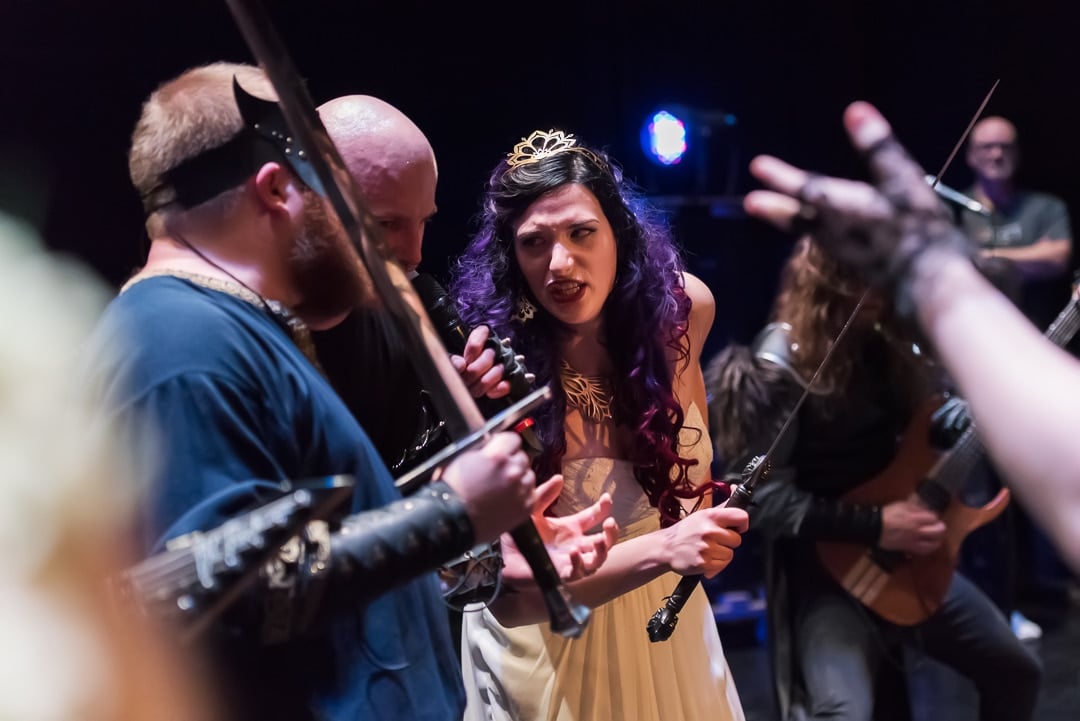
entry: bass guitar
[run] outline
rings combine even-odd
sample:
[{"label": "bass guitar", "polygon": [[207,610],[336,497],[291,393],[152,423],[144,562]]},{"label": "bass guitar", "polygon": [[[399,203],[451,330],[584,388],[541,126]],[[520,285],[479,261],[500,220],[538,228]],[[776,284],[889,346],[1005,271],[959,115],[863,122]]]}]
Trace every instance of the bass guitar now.
[{"label": "bass guitar", "polygon": [[[941,398],[933,398],[917,414],[906,431],[895,459],[884,471],[844,496],[842,500],[859,504],[882,505],[905,499],[916,493],[927,506],[939,513],[946,526],[945,540],[934,553],[913,558],[903,553],[849,543],[825,541],[816,543],[818,555],[828,574],[855,598],[880,617],[897,625],[910,626],[924,621],[940,607],[951,583],[960,547],[968,534],[998,517],[1006,508],[1011,495],[1005,488],[983,507],[969,507],[956,499],[956,492],[966,480],[975,464],[983,458],[984,451],[973,426],[968,428],[948,452],[938,452],[930,446],[928,438],[932,414],[940,404]],[[1080,328],[1080,284],[1074,283],[1072,298],[1047,330],[1045,336],[1060,347],[1068,343]]]},{"label": "bass guitar", "polygon": [[177,625],[181,642],[189,642],[199,635],[255,580],[262,565],[309,522],[324,519],[353,493],[354,477],[345,475],[333,475],[282,484],[282,496],[260,507],[236,517],[209,531],[192,533],[169,541],[167,550],[150,557],[123,572],[112,581],[112,590],[120,602]]}]

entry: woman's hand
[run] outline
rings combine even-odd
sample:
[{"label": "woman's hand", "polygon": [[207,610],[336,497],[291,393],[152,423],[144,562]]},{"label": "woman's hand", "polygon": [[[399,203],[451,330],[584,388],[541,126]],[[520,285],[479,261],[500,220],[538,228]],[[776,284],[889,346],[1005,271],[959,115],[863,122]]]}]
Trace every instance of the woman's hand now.
[{"label": "woman's hand", "polygon": [[663,531],[667,548],[670,569],[685,576],[701,574],[710,579],[723,570],[733,559],[734,551],[741,543],[741,536],[748,528],[749,518],[745,510],[720,506],[696,511]]},{"label": "woman's hand", "polygon": [[[605,494],[589,507],[569,516],[561,517],[544,515],[560,494],[563,486],[563,476],[556,475],[538,487],[532,515],[535,524],[561,580],[570,582],[592,575],[606,560],[608,551],[616,543],[618,528],[616,522],[610,516],[612,502],[609,495]],[[501,540],[504,564],[503,575],[504,581],[512,586],[525,582],[533,582],[531,570],[510,536],[506,533]]]}]

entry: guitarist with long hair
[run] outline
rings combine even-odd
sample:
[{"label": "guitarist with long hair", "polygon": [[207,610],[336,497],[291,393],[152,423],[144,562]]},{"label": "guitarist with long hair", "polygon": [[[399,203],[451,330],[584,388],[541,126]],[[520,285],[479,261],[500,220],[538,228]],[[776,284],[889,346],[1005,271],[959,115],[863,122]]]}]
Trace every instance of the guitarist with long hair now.
[{"label": "guitarist with long hair", "polygon": [[[958,538],[948,523],[954,516],[950,499],[936,484],[921,484],[934,459],[964,432],[970,421],[959,399],[939,400],[948,380],[917,343],[914,329],[899,319],[885,294],[870,290],[861,277],[803,238],[787,261],[770,323],[751,347],[729,346],[711,363],[707,372],[714,438],[719,455],[738,473],[748,456],[768,446],[809,384],[808,394],[770,461],[774,469],[757,492],[751,527],[765,536],[769,550],[768,597],[778,700],[784,719],[820,718],[862,720],[889,718],[906,711],[903,696],[876,692],[901,674],[904,645],[926,652],[972,680],[980,693],[980,718],[1019,721],[1032,717],[1041,675],[1039,662],[1017,641],[1003,615],[983,593],[953,569]],[[846,325],[847,329],[827,363],[821,362]]]}]

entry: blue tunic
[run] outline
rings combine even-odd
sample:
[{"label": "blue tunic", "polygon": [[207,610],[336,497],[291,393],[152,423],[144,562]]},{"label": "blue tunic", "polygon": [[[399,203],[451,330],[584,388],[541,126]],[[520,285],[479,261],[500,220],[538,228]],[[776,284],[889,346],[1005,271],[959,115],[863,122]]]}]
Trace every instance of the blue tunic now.
[{"label": "blue tunic", "polygon": [[[306,359],[280,324],[265,310],[236,297],[177,278],[164,276],[141,281],[110,303],[96,334],[94,383],[130,431],[149,481],[144,507],[145,550],[158,550],[167,538],[218,525],[230,516],[266,500],[270,482],[336,474],[356,476],[352,512],[381,507],[401,498],[367,436],[315,367]],[[340,721],[362,719],[459,719],[465,702],[460,673],[436,579],[430,574],[380,597],[366,607],[330,620],[319,633],[263,647],[248,633],[218,652],[218,671],[236,714],[249,718]]]}]

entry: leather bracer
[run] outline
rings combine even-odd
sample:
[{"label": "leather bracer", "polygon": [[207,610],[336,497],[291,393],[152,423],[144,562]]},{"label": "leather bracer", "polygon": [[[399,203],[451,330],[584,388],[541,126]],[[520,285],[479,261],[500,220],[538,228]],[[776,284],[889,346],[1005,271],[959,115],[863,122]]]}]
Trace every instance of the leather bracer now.
[{"label": "leather bracer", "polygon": [[474,544],[473,526],[460,497],[445,483],[434,482],[422,488],[413,495],[380,508],[362,512],[344,518],[338,530],[331,532],[324,522],[310,523],[304,532],[290,540],[262,570],[263,587],[257,595],[259,637],[265,643],[278,643],[313,632],[338,613],[357,609],[379,596],[461,555]]},{"label": "leather bracer", "polygon": [[330,560],[331,573],[330,590],[334,602],[339,599],[348,605],[363,603],[426,572],[432,571],[471,548],[474,542],[473,527],[462,500],[446,483],[434,482],[405,499],[379,509],[347,517],[332,538]]}]

